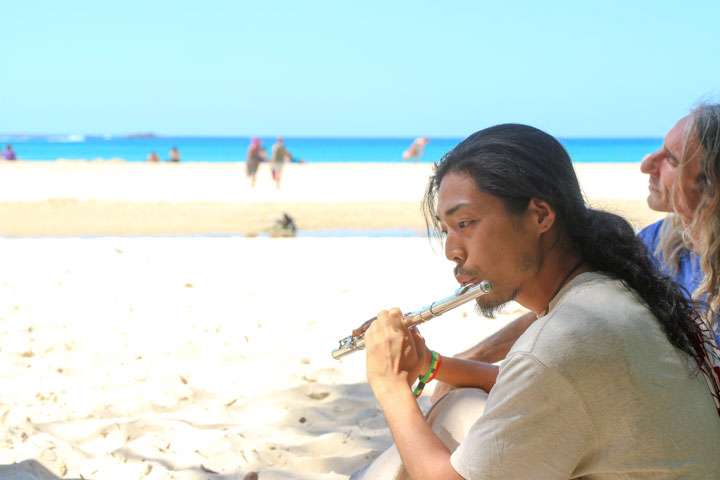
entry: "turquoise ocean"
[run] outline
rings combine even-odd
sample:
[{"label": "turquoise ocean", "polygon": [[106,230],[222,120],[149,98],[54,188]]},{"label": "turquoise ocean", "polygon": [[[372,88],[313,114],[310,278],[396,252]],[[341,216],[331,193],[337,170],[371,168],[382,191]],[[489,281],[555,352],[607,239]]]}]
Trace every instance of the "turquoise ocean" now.
[{"label": "turquoise ocean", "polygon": [[[60,158],[71,159],[121,158],[131,162],[143,162],[151,151],[155,151],[162,160],[167,160],[170,148],[175,146],[181,151],[182,161],[195,162],[235,162],[244,161],[249,138],[245,137],[143,137],[139,138],[70,135],[66,136],[0,136],[0,145],[11,144],[20,160],[53,161]],[[412,142],[413,138],[299,138],[285,137],[285,144],[294,157],[304,159],[308,162],[403,162],[401,154]],[[560,138],[574,162],[639,162],[645,154],[653,152],[662,147],[662,138]],[[421,162],[434,162],[460,142],[460,138],[431,138]],[[269,149],[274,142],[274,138],[262,138],[264,146]]]}]

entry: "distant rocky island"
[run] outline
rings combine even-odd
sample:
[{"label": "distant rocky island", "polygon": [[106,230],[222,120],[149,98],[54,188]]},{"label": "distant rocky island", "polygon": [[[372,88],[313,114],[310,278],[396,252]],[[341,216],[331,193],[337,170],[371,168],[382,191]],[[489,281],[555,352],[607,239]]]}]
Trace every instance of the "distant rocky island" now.
[{"label": "distant rocky island", "polygon": [[153,133],[134,133],[132,134],[124,135],[123,138],[157,138],[157,135]]}]

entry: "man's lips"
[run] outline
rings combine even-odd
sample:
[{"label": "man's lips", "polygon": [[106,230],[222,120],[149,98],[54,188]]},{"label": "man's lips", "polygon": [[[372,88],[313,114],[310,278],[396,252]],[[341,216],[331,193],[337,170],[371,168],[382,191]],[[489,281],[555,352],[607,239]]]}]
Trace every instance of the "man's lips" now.
[{"label": "man's lips", "polygon": [[454,268],[453,272],[457,282],[463,286],[470,284],[477,284],[478,282],[477,278],[479,272],[469,269],[462,268],[462,266],[458,264]]},{"label": "man's lips", "polygon": [[456,279],[458,283],[462,286],[464,286],[468,284],[476,284],[477,282],[473,277],[458,275],[456,275]]}]

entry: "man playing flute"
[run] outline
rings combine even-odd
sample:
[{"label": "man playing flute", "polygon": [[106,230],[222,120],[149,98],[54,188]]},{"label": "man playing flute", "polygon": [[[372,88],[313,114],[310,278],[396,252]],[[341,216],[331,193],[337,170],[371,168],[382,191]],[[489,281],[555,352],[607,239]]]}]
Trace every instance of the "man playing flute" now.
[{"label": "man playing flute", "polygon": [[[720,217],[720,104],[702,103],[675,124],[665,137],[662,148],[642,159],[641,171],[649,176],[648,206],[653,210],[670,213],[666,218],[643,229],[639,236],[659,263],[662,271],[668,274],[685,289],[685,294],[699,301],[701,313],[705,321],[714,331],[716,338],[720,338],[718,327],[718,311],[720,304],[720,242],[718,225]],[[469,359],[492,363],[502,360],[516,340],[537,317],[534,312],[527,312],[496,333],[456,356]],[[433,392],[432,401],[436,402],[453,387],[440,382]]]},{"label": "man playing flute", "polygon": [[[510,124],[486,128],[463,141],[437,164],[426,191],[425,204],[429,225],[443,237],[447,259],[455,263],[454,273],[460,284],[492,281],[492,292],[477,299],[478,307],[487,315],[513,299],[539,316],[515,342],[501,366],[456,358],[444,358],[429,349],[417,331],[405,329],[399,309],[380,312],[365,334],[367,378],[388,422],[405,470],[392,478],[370,468],[353,478],[473,479],[508,478],[566,479],[571,478],[713,478],[720,469],[717,447],[720,443],[720,403],[711,336],[678,285],[661,273],[628,222],[615,215],[586,207],[568,154],[556,139],[532,127]],[[489,391],[483,416],[466,418],[470,426],[457,445],[447,445],[421,412],[413,394],[434,378],[455,386]],[[415,379],[423,380],[413,391]]]}]

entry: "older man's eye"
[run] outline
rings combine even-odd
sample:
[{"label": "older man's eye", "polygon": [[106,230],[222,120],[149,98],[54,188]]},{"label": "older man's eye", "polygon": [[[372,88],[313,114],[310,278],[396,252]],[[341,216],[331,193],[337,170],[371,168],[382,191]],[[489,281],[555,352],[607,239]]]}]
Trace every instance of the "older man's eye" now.
[{"label": "older man's eye", "polygon": [[470,225],[471,221],[461,221],[458,223],[458,227],[460,228],[464,228]]},{"label": "older man's eye", "polygon": [[661,159],[668,163],[670,166],[677,167],[679,164],[679,158],[667,149],[664,149],[662,152]]}]

